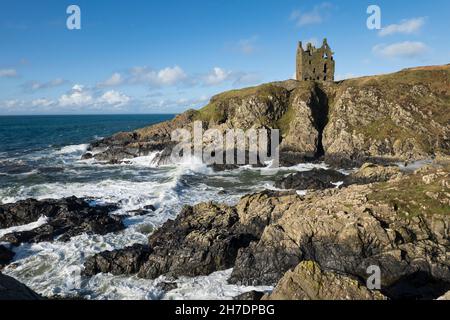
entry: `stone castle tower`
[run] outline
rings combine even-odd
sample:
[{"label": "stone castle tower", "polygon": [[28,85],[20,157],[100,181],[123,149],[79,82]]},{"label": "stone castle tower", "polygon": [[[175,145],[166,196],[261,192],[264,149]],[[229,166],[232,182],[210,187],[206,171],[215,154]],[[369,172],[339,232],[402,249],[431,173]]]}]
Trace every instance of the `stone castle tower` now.
[{"label": "stone castle tower", "polygon": [[305,51],[300,41],[297,50],[296,73],[296,79],[300,81],[334,81],[335,66],[335,62],[333,57],[333,53],[327,42],[324,38],[322,47],[317,49],[310,43],[307,44],[307,48]]}]

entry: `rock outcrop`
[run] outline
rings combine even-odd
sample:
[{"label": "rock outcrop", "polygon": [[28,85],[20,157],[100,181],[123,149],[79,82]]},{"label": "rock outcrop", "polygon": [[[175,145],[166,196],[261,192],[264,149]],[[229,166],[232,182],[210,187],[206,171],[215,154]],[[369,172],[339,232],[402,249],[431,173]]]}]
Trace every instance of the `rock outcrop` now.
[{"label": "rock outcrop", "polygon": [[382,300],[386,299],[379,291],[370,291],[356,279],[331,272],[323,271],[318,264],[312,261],[302,261],[296,268],[285,273],[271,294],[264,296],[261,300]]},{"label": "rock outcrop", "polygon": [[14,252],[13,252],[4,246],[2,245],[0,245],[0,270],[5,266],[11,262],[15,255]]},{"label": "rock outcrop", "polygon": [[19,282],[13,278],[0,273],[0,301],[13,300],[40,300],[43,298],[23,284]]},{"label": "rock outcrop", "polygon": [[22,243],[34,243],[44,241],[52,241],[56,238],[60,241],[67,241],[72,237],[85,233],[94,234],[105,234],[122,230],[124,226],[120,217],[110,215],[109,213],[117,208],[114,206],[92,206],[85,200],[73,197],[56,200],[52,199],[38,201],[33,199],[24,200],[11,204],[0,205],[1,227],[8,227],[31,223],[35,221],[41,216],[47,217],[48,221],[44,224],[32,230],[15,232],[7,234],[0,238],[0,242],[8,242],[14,245],[18,245]]},{"label": "rock outcrop", "polygon": [[137,273],[144,262],[147,261],[148,257],[151,252],[150,248],[144,245],[136,244],[133,246],[118,250],[106,251],[88,258],[84,265],[85,268],[83,273],[89,277],[98,273],[111,273],[115,275],[128,274],[133,274]]},{"label": "rock outcrop", "polygon": [[346,179],[346,176],[338,171],[321,169],[314,169],[310,171],[300,172],[294,173],[282,178],[278,179],[275,183],[275,187],[282,189],[305,190],[321,190],[331,188],[335,188],[337,183],[342,182]]},{"label": "rock outcrop", "polygon": [[[311,192],[302,197],[293,192],[278,192],[268,191],[243,197],[236,206],[232,206],[204,203],[184,208],[175,221],[169,221],[149,237],[150,253],[145,261],[140,260],[138,275],[147,278],[155,278],[161,275],[177,276],[198,276],[234,267],[229,282],[248,285],[275,285],[287,271],[308,260],[314,261],[326,272],[332,271],[345,277],[362,281],[368,277],[368,267],[376,265],[380,268],[382,276],[382,293],[390,298],[436,298],[450,289],[450,244],[449,240],[450,220],[449,171],[447,167],[431,166],[419,170],[413,174],[403,176],[384,182],[366,185],[354,185],[340,189],[333,189]],[[326,274],[326,280],[343,281],[350,286],[349,281]],[[111,272],[111,267],[94,269],[98,272]]]},{"label": "rock outcrop", "polygon": [[193,121],[202,121],[204,129],[213,128],[223,131],[227,129],[273,128],[281,131],[280,159],[283,165],[291,165],[309,159],[316,159],[324,156],[327,162],[341,166],[355,166],[367,161],[383,162],[417,160],[442,155],[449,155],[450,145],[450,65],[442,66],[408,69],[393,74],[352,79],[334,83],[285,81],[266,84],[256,87],[226,92],[213,97],[208,105],[198,111],[190,110],[172,120],[128,133],[120,133],[93,143],[85,157],[110,162],[116,162],[154,152],[159,152],[154,160],[155,164],[167,162],[174,144],[170,141],[171,131],[180,128],[191,130]]}]

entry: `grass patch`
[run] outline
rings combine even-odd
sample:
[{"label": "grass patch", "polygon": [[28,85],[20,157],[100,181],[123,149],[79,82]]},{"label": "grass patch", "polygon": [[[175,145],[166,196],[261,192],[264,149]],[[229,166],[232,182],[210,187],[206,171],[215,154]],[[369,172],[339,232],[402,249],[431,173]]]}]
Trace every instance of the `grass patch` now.
[{"label": "grass patch", "polygon": [[[395,182],[388,182],[376,184],[373,191],[368,197],[370,201],[387,203],[396,209],[399,215],[405,218],[411,218],[422,215],[450,215],[450,206],[443,203],[439,200],[446,195],[442,194],[449,191],[441,185],[446,176],[438,178],[430,184],[425,184],[422,180],[422,175],[415,174]],[[437,196],[437,199],[427,196],[427,193],[431,193]]]}]

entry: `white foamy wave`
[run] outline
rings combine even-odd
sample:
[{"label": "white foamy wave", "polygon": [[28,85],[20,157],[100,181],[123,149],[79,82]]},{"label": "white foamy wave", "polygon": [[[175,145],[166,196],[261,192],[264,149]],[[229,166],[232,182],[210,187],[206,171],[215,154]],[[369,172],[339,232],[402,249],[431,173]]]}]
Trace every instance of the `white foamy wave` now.
[{"label": "white foamy wave", "polygon": [[81,154],[87,151],[88,145],[89,144],[81,144],[79,145],[70,145],[66,146],[55,152],[55,154],[61,155],[68,154],[75,154],[73,153]]},{"label": "white foamy wave", "polygon": [[159,204],[169,205],[177,202],[176,185],[177,187],[178,177],[173,177],[169,181],[163,182],[150,181],[140,182],[135,182],[123,180],[116,180],[108,179],[97,182],[81,183],[58,183],[35,185],[21,189],[15,197],[6,197],[2,199],[3,203],[10,203],[29,198],[34,198],[38,200],[47,199],[58,199],[73,196],[84,198],[88,197],[98,199],[98,203],[117,203],[120,207],[118,214],[125,214],[130,211],[139,209],[146,205],[161,205]]},{"label": "white foamy wave", "polygon": [[241,286],[229,284],[227,281],[230,277],[233,269],[223,271],[219,271],[207,276],[202,276],[193,278],[185,277],[181,277],[175,281],[178,285],[178,288],[167,293],[164,297],[164,299],[193,300],[206,300],[210,299],[219,300],[224,300],[231,299],[240,294],[254,290],[262,292],[269,292],[273,290],[273,287],[269,286]]},{"label": "white foamy wave", "polygon": [[147,156],[143,156],[130,159],[125,161],[124,164],[127,165],[131,165],[141,167],[151,167],[156,169],[157,165],[156,161],[160,154],[160,152],[154,152]]},{"label": "white foamy wave", "polygon": [[36,221],[29,224],[2,229],[0,229],[0,238],[7,234],[15,232],[19,232],[32,230],[41,226],[47,223],[48,222],[48,218],[44,216],[42,216]]},{"label": "white foamy wave", "polygon": [[196,157],[192,156],[188,156],[186,157],[182,157],[181,161],[171,166],[175,165],[177,169],[179,174],[188,174],[192,173],[193,174],[197,173],[206,174],[212,174],[213,170],[209,167],[208,168],[207,164],[200,159]]}]

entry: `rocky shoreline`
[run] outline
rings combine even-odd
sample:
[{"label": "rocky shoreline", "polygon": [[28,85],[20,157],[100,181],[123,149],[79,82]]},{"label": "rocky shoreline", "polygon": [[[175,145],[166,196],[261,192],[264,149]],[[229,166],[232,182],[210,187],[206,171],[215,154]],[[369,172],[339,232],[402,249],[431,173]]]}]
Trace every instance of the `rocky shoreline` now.
[{"label": "rocky shoreline", "polygon": [[[348,175],[336,170],[315,169],[310,171],[293,173],[276,179],[275,185],[279,190],[268,190],[243,196],[236,205],[208,202],[185,206],[174,220],[169,220],[149,235],[147,243],[99,253],[85,258],[83,277],[88,278],[100,273],[110,273],[114,275],[133,275],[145,279],[205,276],[217,271],[233,269],[228,282],[233,284],[275,286],[272,293],[249,292],[236,298],[245,299],[445,299],[450,292],[450,130],[448,112],[450,92],[450,65],[437,67],[405,70],[396,74],[362,78],[335,83],[278,82],[217,95],[204,109],[188,111],[169,121],[131,132],[118,134],[92,143],[83,157],[105,163],[126,162],[133,158],[153,154],[155,165],[167,164],[174,143],[169,140],[172,130],[182,128],[191,130],[193,121],[203,121],[204,129],[214,128],[224,131],[231,128],[251,129],[272,128],[281,130],[281,165],[290,166],[307,161],[325,161],[337,168],[359,167]],[[9,265],[14,258],[14,247],[26,243],[65,241],[83,233],[103,235],[124,230],[123,217],[113,215],[116,205],[98,205],[89,200],[72,197],[56,200],[25,200],[0,206],[0,229],[23,226],[44,218],[42,225],[23,231],[12,231],[0,237],[0,268]],[[375,291],[367,289],[368,269],[373,265],[381,270],[381,288]],[[0,299],[14,297],[11,287],[17,286],[10,278],[0,274]],[[408,162],[430,158],[431,163],[416,170],[402,170],[392,162]],[[40,298],[19,284],[16,298]],[[177,284],[167,281],[160,284],[162,291],[171,291]],[[156,208],[149,206],[133,213],[146,215]],[[215,170],[231,170],[235,167],[217,166]]]},{"label": "rocky shoreline", "polygon": [[[128,248],[111,252],[104,252],[89,258],[85,265],[85,274],[90,275],[100,272],[111,272],[115,274],[137,273],[140,277],[153,279],[161,275],[173,277],[206,275],[216,271],[233,267],[233,272],[228,282],[251,285],[276,285],[273,297],[277,299],[298,297],[287,293],[285,278],[306,277],[302,263],[309,261],[314,264],[312,279],[317,277],[327,283],[328,290],[309,297],[319,299],[342,298],[345,290],[341,286],[342,282],[349,286],[349,297],[357,299],[372,298],[389,298],[436,299],[450,289],[449,230],[450,226],[448,182],[450,177],[448,167],[430,166],[408,175],[398,175],[388,181],[308,192],[307,196],[300,196],[294,192],[280,192],[268,191],[243,197],[237,205],[232,207],[213,203],[204,203],[184,208],[175,220],[167,222],[150,236],[148,245]],[[369,294],[364,286],[367,275],[367,267],[373,265],[380,266],[382,273],[382,289],[380,294]],[[418,183],[417,188],[429,190],[414,208],[419,207],[421,212],[416,212],[400,198],[404,190],[406,198],[410,196],[402,187],[411,183]],[[366,165],[354,174],[359,177],[371,167],[368,177],[373,178],[375,170],[382,177],[387,168],[373,165]],[[395,190],[399,197],[389,198],[390,189]]]},{"label": "rocky shoreline", "polygon": [[[304,174],[285,177],[290,183],[298,179],[305,183],[300,187],[310,190],[304,195],[299,195],[295,190],[262,192],[245,196],[234,206],[209,202],[184,207],[175,220],[169,220],[149,236],[147,244],[138,244],[118,250],[102,252],[86,259],[82,276],[89,277],[99,273],[110,273],[116,275],[137,275],[142,278],[154,279],[162,275],[170,279],[185,276],[195,277],[233,268],[229,282],[244,285],[273,285],[276,289],[270,294],[265,294],[264,299],[437,299],[450,290],[450,215],[450,169],[448,162],[435,163],[411,173],[405,173],[394,167],[366,164],[345,178],[346,182],[338,187],[321,183],[341,177],[339,171],[315,170],[309,172],[306,180]],[[57,200],[27,200],[0,206],[3,228],[34,221],[44,214],[48,219],[47,223],[30,231],[14,232],[2,237],[1,241],[17,245],[23,242],[64,241],[83,232],[102,234],[120,231],[123,227],[120,221],[108,213],[114,206],[97,207],[88,205],[84,199],[71,198]],[[382,278],[380,292],[366,289],[367,268],[372,265],[380,267]],[[0,246],[0,264],[6,265],[13,259],[13,252],[5,246]],[[172,282],[162,284],[161,290],[169,291],[175,288]],[[250,293],[239,298],[261,298],[261,294]],[[78,214],[74,221],[72,214]]]}]

